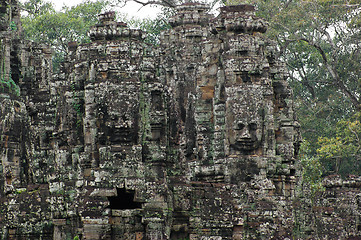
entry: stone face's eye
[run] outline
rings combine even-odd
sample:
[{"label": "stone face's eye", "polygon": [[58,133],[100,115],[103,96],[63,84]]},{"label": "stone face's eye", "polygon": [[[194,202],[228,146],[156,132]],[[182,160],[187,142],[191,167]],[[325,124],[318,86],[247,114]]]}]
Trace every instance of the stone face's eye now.
[{"label": "stone face's eye", "polygon": [[237,125],[237,129],[240,130],[241,130],[246,126],[242,123],[238,123]]},{"label": "stone face's eye", "polygon": [[249,125],[249,129],[252,130],[256,130],[257,128],[257,124],[255,123],[250,123]]}]

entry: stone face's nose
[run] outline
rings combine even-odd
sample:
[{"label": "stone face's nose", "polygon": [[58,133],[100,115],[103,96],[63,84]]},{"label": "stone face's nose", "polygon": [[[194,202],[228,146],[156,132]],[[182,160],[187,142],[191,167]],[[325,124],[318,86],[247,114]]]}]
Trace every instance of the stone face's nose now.
[{"label": "stone face's nose", "polygon": [[246,126],[245,129],[244,127],[239,137],[241,139],[250,139],[251,137],[251,135],[249,130]]}]

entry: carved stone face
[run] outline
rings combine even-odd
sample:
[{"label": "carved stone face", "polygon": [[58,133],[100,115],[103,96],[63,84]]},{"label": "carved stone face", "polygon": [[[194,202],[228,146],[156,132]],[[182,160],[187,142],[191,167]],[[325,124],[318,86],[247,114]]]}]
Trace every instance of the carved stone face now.
[{"label": "carved stone face", "polygon": [[248,154],[260,147],[263,139],[263,130],[264,126],[263,115],[264,115],[262,93],[259,88],[253,89],[242,89],[232,88],[227,91],[227,109],[226,124],[230,149],[233,150],[238,151],[244,154]]},{"label": "carved stone face", "polygon": [[111,113],[107,122],[106,121],[106,125],[108,128],[108,136],[111,143],[118,144],[122,143],[133,142],[136,132],[135,134],[134,127],[134,121],[131,117],[126,114],[115,113]]},{"label": "carved stone face", "polygon": [[230,142],[231,146],[232,147],[237,150],[241,150],[248,151],[254,150],[258,148],[260,144],[261,136],[258,136],[259,131],[259,127],[257,123],[258,122],[249,122],[239,121],[235,120],[235,125],[233,129],[234,134],[234,138],[232,138]]},{"label": "carved stone face", "polygon": [[101,134],[100,139],[101,144],[133,144],[136,142],[138,134],[137,122],[138,106],[136,100],[116,91],[112,89],[107,91],[107,97],[102,101],[106,102],[99,107],[98,112],[98,117],[101,121],[100,122],[100,129]]}]

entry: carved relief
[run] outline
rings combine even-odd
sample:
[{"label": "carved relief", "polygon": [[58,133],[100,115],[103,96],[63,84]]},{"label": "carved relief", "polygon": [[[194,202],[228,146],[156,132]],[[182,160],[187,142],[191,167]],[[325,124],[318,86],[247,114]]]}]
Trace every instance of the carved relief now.
[{"label": "carved relief", "polygon": [[231,153],[246,154],[253,154],[260,148],[264,138],[263,134],[264,130],[264,100],[262,94],[262,89],[260,86],[254,87],[242,87],[226,88],[227,95],[226,112],[226,125],[228,137],[228,141]]}]

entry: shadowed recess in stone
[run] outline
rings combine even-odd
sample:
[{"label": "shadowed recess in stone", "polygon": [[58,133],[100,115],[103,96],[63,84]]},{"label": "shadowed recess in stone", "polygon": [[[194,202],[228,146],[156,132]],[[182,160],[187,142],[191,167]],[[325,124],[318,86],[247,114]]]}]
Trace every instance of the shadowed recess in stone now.
[{"label": "shadowed recess in stone", "polygon": [[182,227],[179,231],[172,231],[171,234],[170,239],[178,240],[182,239],[182,240],[184,239],[185,240],[189,239],[189,233],[186,233]]},{"label": "shadowed recess in stone", "polygon": [[127,209],[135,209],[143,207],[140,205],[143,205],[139,202],[134,201],[135,190],[127,190],[124,188],[117,188],[117,196],[108,197],[108,199],[110,203],[108,207],[111,209],[118,209],[122,210]]}]

